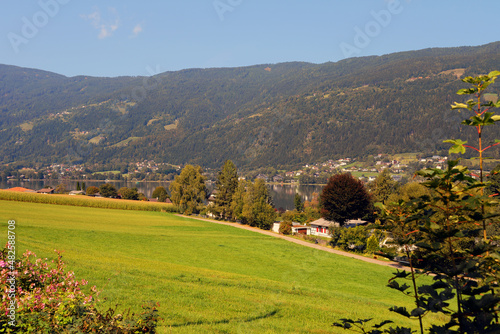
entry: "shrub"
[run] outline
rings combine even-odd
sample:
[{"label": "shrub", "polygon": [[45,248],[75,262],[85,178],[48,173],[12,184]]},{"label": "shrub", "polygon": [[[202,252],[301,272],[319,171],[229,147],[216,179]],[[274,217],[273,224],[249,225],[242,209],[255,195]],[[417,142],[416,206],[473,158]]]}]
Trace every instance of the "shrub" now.
[{"label": "shrub", "polygon": [[118,194],[120,195],[122,199],[135,200],[139,200],[139,194],[137,188],[131,188],[123,187],[118,190]]},{"label": "shrub", "polygon": [[338,247],[344,250],[354,250],[358,251],[362,250],[366,248],[367,240],[367,232],[365,226],[357,226],[352,228],[338,227],[332,227],[332,239],[330,243],[333,247]]},{"label": "shrub", "polygon": [[367,252],[372,254],[379,250],[380,249],[379,244],[379,240],[375,234],[372,234],[367,240],[366,246],[366,250]]},{"label": "shrub", "polygon": [[94,186],[91,186],[86,189],[86,195],[94,195],[98,193],[99,193],[99,188],[98,188]]},{"label": "shrub", "polygon": [[284,221],[280,223],[279,232],[280,234],[289,235],[292,233],[292,222],[288,221]]},{"label": "shrub", "polygon": [[[66,272],[61,253],[56,251],[58,259],[50,264],[43,261],[30,251],[25,252],[20,260],[12,262],[7,255],[10,248],[5,248],[0,253],[0,284],[6,287],[14,274],[16,284],[15,297],[10,294],[4,294],[0,308],[0,332],[9,333],[15,332],[34,333],[155,333],[158,320],[157,304],[150,304],[143,306],[143,312],[139,315],[127,312],[125,316],[116,313],[116,308],[111,308],[103,312],[96,307],[94,298],[100,294],[94,285],[88,295],[81,289],[89,283],[85,280],[76,280],[73,272]],[[10,302],[14,297],[17,302],[17,309],[14,320],[8,316]],[[10,270],[11,265],[15,267],[15,271]]]},{"label": "shrub", "polygon": [[166,199],[169,198],[168,194],[166,190],[163,186],[160,186],[156,187],[152,194],[152,198],[156,198],[161,202],[165,202]]}]

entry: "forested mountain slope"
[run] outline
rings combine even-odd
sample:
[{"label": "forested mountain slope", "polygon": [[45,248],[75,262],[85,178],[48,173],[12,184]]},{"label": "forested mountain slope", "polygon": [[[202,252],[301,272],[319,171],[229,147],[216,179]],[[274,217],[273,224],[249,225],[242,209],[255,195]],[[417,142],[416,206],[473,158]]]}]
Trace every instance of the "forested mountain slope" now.
[{"label": "forested mountain slope", "polygon": [[[461,99],[454,93],[465,85],[458,78],[500,69],[500,42],[478,47],[431,49],[373,57],[353,58],[334,63],[317,64],[299,63],[270,64],[236,68],[194,69],[162,73],[152,77],[121,77],[115,78],[67,77],[44,71],[0,65],[0,158],[2,163],[23,162],[27,164],[58,162],[63,163],[130,161],[149,159],[179,164],[190,162],[218,168],[225,159],[232,159],[239,167],[288,166],[344,156],[363,156],[369,154],[401,152],[431,153],[447,148],[441,141],[450,138],[474,138],[473,133],[459,126],[461,115],[450,110],[450,104]],[[498,83],[490,92],[500,93]]]}]

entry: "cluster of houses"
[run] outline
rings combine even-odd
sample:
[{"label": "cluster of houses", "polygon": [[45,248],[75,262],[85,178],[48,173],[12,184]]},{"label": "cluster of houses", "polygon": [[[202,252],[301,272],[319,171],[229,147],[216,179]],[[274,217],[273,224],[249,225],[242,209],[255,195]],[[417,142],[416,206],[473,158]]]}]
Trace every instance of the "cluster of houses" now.
[{"label": "cluster of houses", "polygon": [[[330,227],[340,227],[339,223],[321,218],[312,222],[308,225],[303,225],[299,223],[293,222],[292,225],[292,234],[310,235],[315,236],[327,237],[331,237]],[[343,226],[348,228],[362,225],[366,225],[369,223],[360,219],[354,220],[348,220]],[[272,227],[272,231],[279,233],[280,222],[275,222]]]}]

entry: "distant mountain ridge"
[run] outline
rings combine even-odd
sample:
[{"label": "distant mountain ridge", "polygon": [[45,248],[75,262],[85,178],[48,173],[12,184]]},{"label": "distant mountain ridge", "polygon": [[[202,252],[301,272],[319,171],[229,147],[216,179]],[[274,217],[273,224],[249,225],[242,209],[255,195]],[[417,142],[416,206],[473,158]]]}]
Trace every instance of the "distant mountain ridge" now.
[{"label": "distant mountain ridge", "polygon": [[[177,164],[194,163],[209,167],[218,167],[227,159],[232,159],[239,167],[250,168],[268,166],[283,167],[347,156],[355,157],[381,153],[412,152],[432,153],[445,150],[447,146],[441,140],[451,138],[473,138],[473,134],[459,127],[459,114],[450,110],[451,103],[461,99],[454,93],[465,85],[458,78],[500,69],[500,42],[477,47],[438,48],[376,56],[345,59],[335,63],[314,64],[299,62],[268,64],[234,68],[194,69],[163,73],[150,77],[95,78],[82,76],[68,77],[45,71],[0,65],[0,163],[23,163],[27,165],[47,163],[102,163],[148,160],[162,161]],[[500,93],[500,85],[496,84],[490,92]]]}]

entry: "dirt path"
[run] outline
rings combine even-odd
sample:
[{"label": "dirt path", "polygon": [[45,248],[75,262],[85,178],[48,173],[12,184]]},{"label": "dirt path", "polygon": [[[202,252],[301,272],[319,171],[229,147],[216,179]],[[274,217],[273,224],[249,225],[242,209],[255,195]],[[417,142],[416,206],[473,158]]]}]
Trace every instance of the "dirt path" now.
[{"label": "dirt path", "polygon": [[263,230],[253,227],[236,223],[224,222],[215,220],[176,214],[177,216],[182,217],[204,221],[218,224],[225,225],[247,230],[282,239],[304,246],[335,254],[352,258],[366,262],[385,266],[395,268],[402,270],[410,271],[410,268],[402,265],[396,262],[384,261],[363,256],[347,252],[337,250],[329,248],[287,236],[270,231]]}]

